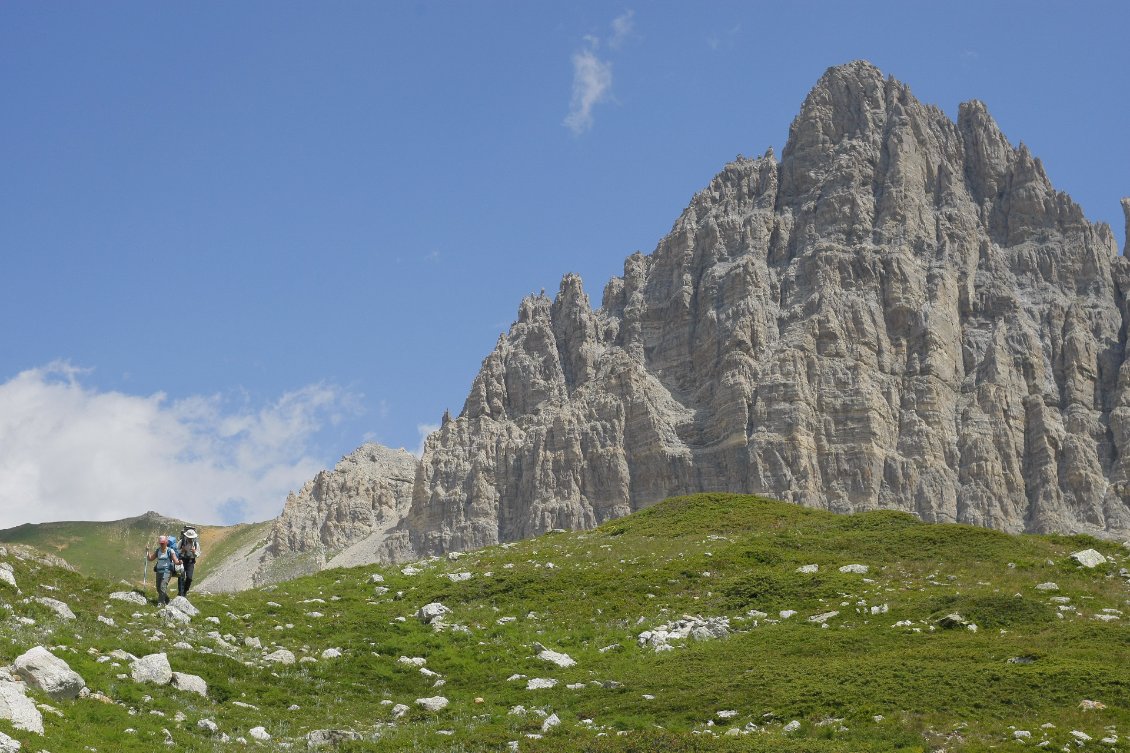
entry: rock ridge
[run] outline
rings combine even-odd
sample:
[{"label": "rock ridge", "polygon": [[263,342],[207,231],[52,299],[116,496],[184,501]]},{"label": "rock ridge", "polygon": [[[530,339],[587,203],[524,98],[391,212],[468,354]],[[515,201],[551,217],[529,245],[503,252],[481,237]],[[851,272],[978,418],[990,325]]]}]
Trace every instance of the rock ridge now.
[{"label": "rock ridge", "polygon": [[[708,491],[756,493],[843,513],[881,508],[906,510],[928,521],[966,523],[1011,531],[1125,535],[1130,529],[1130,367],[1125,356],[1130,270],[1106,224],[1091,224],[1070,196],[1055,190],[1042,164],[1024,144],[1013,147],[980,101],[961,103],[956,122],[866,61],[829,68],[804,100],[782,153],[732,161],[696,195],[652,253],[630,255],[594,310],[577,275],[565,275],[556,296],[532,295],[520,302],[517,319],[483,361],[461,411],[427,438],[419,462],[405,452],[401,466],[382,466],[381,505],[361,504],[365,525],[357,526],[351,487],[322,474],[291,500],[274,528],[269,552],[308,551],[315,538],[329,550],[365,542],[364,556],[395,562],[532,536],[557,528],[588,528],[674,495]],[[1122,201],[1130,236],[1130,198]]]}]

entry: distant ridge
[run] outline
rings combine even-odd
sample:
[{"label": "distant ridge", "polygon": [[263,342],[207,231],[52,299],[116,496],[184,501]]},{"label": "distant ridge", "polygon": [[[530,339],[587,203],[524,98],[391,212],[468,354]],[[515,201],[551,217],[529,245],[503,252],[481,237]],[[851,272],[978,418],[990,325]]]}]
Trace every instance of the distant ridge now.
[{"label": "distant ridge", "polygon": [[[22,525],[0,531],[0,544],[22,544],[61,558],[82,574],[140,585],[144,582],[152,586],[153,575],[143,564],[145,547],[155,547],[157,536],[162,534],[177,535],[186,522],[149,510],[142,515],[113,521],[65,521]],[[229,526],[197,526],[204,552],[198,564],[198,578],[203,579],[214,566],[224,559],[243,537],[257,533],[264,528],[264,523]]]}]

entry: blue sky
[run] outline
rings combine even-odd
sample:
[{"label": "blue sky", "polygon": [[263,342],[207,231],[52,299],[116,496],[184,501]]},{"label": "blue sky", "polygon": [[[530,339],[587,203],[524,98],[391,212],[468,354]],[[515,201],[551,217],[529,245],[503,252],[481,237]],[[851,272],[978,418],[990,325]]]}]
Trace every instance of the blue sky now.
[{"label": "blue sky", "polygon": [[791,119],[826,67],[864,57],[911,86],[917,97],[955,115],[959,101],[982,98],[1012,143],[1026,142],[1054,181],[1124,242],[1119,197],[1130,194],[1128,3],[989,3],[625,3],[475,2],[1,3],[0,12],[0,246],[6,284],[0,314],[0,527],[48,519],[121,517],[153,509],[210,523],[277,515],[287,492],[367,439],[414,450],[445,408],[458,412],[476,370],[529,292],[555,291],[563,273],[580,273],[594,302],[629,253],[652,250],[694,193],[734,156],[782,149]]}]

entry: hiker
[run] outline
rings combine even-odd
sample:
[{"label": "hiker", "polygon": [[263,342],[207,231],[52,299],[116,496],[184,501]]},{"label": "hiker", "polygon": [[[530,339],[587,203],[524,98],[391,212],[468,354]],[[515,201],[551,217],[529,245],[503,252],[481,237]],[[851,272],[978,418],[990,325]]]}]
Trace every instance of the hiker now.
[{"label": "hiker", "polygon": [[162,606],[169,603],[170,599],[167,592],[168,582],[171,576],[180,564],[180,560],[175,551],[169,547],[169,538],[162,534],[158,539],[158,548],[152,552],[146,547],[146,556],[148,561],[155,562],[154,568],[157,578],[158,606]]},{"label": "hiker", "polygon": [[178,595],[186,597],[192,584],[195,563],[201,552],[197,531],[193,527],[186,526],[180,536],[179,558],[183,565],[183,569],[178,578]]}]

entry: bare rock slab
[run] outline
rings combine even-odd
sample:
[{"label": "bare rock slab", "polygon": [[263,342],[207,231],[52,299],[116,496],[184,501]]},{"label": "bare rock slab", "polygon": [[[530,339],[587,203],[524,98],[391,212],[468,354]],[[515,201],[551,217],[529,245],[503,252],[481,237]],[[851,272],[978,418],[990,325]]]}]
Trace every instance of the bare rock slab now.
[{"label": "bare rock slab", "polygon": [[14,728],[36,733],[42,735],[44,731],[42,714],[31,699],[26,696],[26,687],[23,683],[0,681],[0,719],[10,721]]}]

